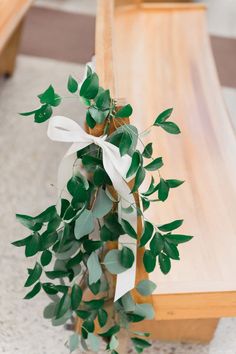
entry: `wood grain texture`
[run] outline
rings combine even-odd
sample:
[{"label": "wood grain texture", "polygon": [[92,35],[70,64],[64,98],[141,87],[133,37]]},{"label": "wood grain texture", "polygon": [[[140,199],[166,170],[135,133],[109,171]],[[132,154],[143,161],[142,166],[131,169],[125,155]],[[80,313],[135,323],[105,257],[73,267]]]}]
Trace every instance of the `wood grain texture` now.
[{"label": "wood grain texture", "polygon": [[[205,17],[205,6],[198,4],[142,4],[138,6],[116,6],[114,15],[112,43],[104,43],[105,47],[112,51],[111,56],[115,58],[109,80],[115,80],[117,97],[124,97],[134,108],[133,118],[137,126],[142,130],[151,124],[158,113],[167,108],[174,107],[173,119],[180,125],[182,132],[181,136],[172,136],[154,129],[147,139],[153,141],[155,153],[164,156],[165,166],[162,170],[163,178],[179,178],[187,181],[183,186],[171,193],[168,202],[151,208],[147,216],[159,225],[173,220],[184,218],[186,222],[179,232],[195,235],[195,239],[187,245],[181,246],[181,262],[173,262],[172,271],[165,277],[157,269],[149,277],[158,284],[153,300],[156,312],[156,319],[166,320],[179,319],[216,318],[227,316],[236,316],[236,280],[235,253],[236,249],[235,234],[236,229],[235,206],[235,179],[236,175],[235,162],[236,143],[232,127],[223,102],[207,33]],[[139,256],[138,278],[146,277],[144,270],[140,267],[142,254]],[[97,55],[105,48],[97,47]],[[102,70],[109,64],[109,56]]]},{"label": "wood grain texture", "polygon": [[139,323],[133,325],[133,329],[139,331],[150,332],[150,338],[165,341],[192,342],[201,343],[207,343],[211,341],[213,337],[219,320],[217,319],[198,319],[192,320],[186,319],[184,320],[160,321],[146,321]]},{"label": "wood grain texture", "polygon": [[29,8],[33,2],[33,0],[0,0],[0,52],[1,52],[6,44],[25,15]]},{"label": "wood grain texture", "polygon": [[146,216],[158,225],[176,219],[185,219],[185,224],[179,231],[196,236],[188,245],[180,246],[181,262],[173,262],[172,271],[166,276],[162,275],[158,269],[149,276],[158,283],[157,293],[171,293],[228,291],[236,290],[236,279],[235,254],[236,250],[235,233],[236,229],[235,206],[235,182],[236,174],[235,163],[236,141],[222,98],[207,34],[204,11],[200,8],[193,11],[186,10],[164,11],[156,6],[152,11],[143,11],[140,7],[127,10],[117,8],[115,15],[114,54],[118,63],[116,67],[117,94],[124,97],[133,105],[135,124],[140,130],[151,125],[158,113],[167,108],[174,106],[173,118],[180,126],[183,133],[179,136],[171,136],[154,128],[147,139],[154,142],[155,155],[163,155],[166,164],[161,172],[164,178],[179,178],[187,181],[183,186],[170,193],[170,198],[162,205],[152,206]]}]

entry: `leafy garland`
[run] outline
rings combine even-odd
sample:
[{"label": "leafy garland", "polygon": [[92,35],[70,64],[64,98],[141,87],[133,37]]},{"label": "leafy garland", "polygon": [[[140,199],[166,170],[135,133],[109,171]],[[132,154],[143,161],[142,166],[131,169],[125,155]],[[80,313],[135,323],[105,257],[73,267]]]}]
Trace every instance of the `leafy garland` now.
[{"label": "leafy garland", "polygon": [[[100,87],[97,74],[88,67],[86,77],[81,85],[70,75],[67,86],[68,91],[81,100],[87,108],[86,121],[88,127],[92,129],[98,124],[103,124],[103,133],[108,135],[106,140],[118,147],[121,155],[130,154],[132,161],[126,177],[133,177],[132,193],[137,193],[147,174],[157,171],[158,183],[152,175],[150,184],[145,193],[140,193],[141,207],[137,204],[131,206],[124,212],[129,213],[134,210],[142,220],[143,230],[140,237],[128,221],[119,220],[117,210],[118,198],[112,190],[111,181],[104,168],[101,148],[93,144],[77,152],[77,160],[86,172],[86,177],[77,167],[67,185],[67,191],[70,197],[60,199],[60,211],[58,205],[52,205],[40,214],[34,217],[20,214],[16,215],[18,221],[30,230],[30,236],[12,243],[18,247],[25,246],[25,257],[31,257],[37,255],[38,259],[32,269],[28,269],[28,276],[24,286],[27,288],[33,286],[32,290],[26,294],[25,299],[32,299],[42,290],[50,297],[51,301],[44,311],[44,317],[51,320],[53,326],[64,325],[70,320],[75,323],[76,317],[80,319],[78,330],[70,336],[67,345],[72,353],[77,348],[98,351],[101,337],[107,342],[106,350],[113,354],[117,353],[119,343],[117,335],[121,328],[125,328],[131,335],[131,339],[137,352],[140,353],[151,344],[145,339],[150,334],[132,331],[131,323],[153,318],[154,312],[150,303],[135,303],[133,292],[129,292],[116,302],[112,302],[114,281],[112,275],[120,273],[132,267],[135,259],[132,250],[124,246],[118,251],[117,244],[120,235],[127,234],[137,240],[139,249],[150,243],[144,252],[143,263],[145,270],[149,273],[155,269],[157,259],[161,270],[165,275],[171,270],[171,260],[179,260],[178,244],[190,241],[192,237],[174,232],[182,224],[183,220],[176,220],[164,225],[155,225],[146,219],[143,213],[154,202],[164,202],[168,197],[170,190],[181,185],[183,181],[163,178],[160,172],[163,162],[162,157],[153,157],[152,143],[144,145],[141,139],[145,132],[153,128],[159,127],[172,134],[179,134],[180,130],[176,124],[168,120],[173,110],[168,108],[158,116],[151,127],[140,133],[134,125],[128,124],[126,118],[132,115],[132,108],[129,104],[119,109],[116,101],[110,97],[110,92]],[[58,106],[62,100],[51,85],[47,90],[38,96],[41,104],[40,108],[30,112],[22,113],[23,117],[34,115],[35,123],[43,123],[52,116],[54,107]],[[136,284],[136,290],[142,296],[149,296],[157,286],[147,278]],[[96,241],[90,236],[96,226],[100,237]],[[144,147],[142,152],[136,148],[139,140]],[[113,244],[113,250],[107,248],[107,244]],[[111,307],[108,313],[107,306]]]}]

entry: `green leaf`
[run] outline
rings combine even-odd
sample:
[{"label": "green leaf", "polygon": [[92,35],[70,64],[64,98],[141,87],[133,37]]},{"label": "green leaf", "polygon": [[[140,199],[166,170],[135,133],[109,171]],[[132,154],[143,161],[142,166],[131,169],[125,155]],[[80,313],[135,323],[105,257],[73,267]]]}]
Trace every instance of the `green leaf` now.
[{"label": "green leaf", "polygon": [[148,273],[152,272],[155,268],[156,264],[156,256],[154,256],[152,252],[149,250],[145,250],[143,257],[143,263],[145,268]]},{"label": "green leaf", "polygon": [[110,230],[104,225],[103,225],[100,231],[100,236],[101,240],[105,242],[108,241],[113,241],[118,239],[118,235],[114,235],[111,230]]},{"label": "green leaf", "polygon": [[118,110],[120,111],[116,112],[115,117],[118,118],[125,118],[130,117],[133,111],[133,110],[130,104],[129,104],[127,105],[126,105],[120,109]]},{"label": "green leaf", "polygon": [[37,261],[33,270],[32,269],[26,281],[24,286],[27,287],[28,287],[34,284],[40,277],[42,273],[42,268],[41,266]]},{"label": "green leaf", "polygon": [[79,285],[75,284],[74,284],[72,288],[71,297],[71,306],[72,310],[77,310],[77,309],[79,306],[81,302],[83,293],[82,294],[82,290]]},{"label": "green leaf", "polygon": [[144,211],[145,211],[149,208],[150,204],[150,202],[147,198],[141,197],[142,204],[143,210]]},{"label": "green leaf", "polygon": [[140,166],[137,171],[134,182],[134,185],[132,189],[132,193],[136,192],[144,180],[145,178],[146,173],[144,168],[141,166]]},{"label": "green leaf", "polygon": [[54,205],[47,208],[47,209],[38,215],[34,218],[36,222],[40,223],[44,223],[52,221],[54,218],[58,216],[57,213],[56,206]]},{"label": "green leaf", "polygon": [[131,225],[127,220],[122,219],[120,223],[125,233],[132,237],[132,238],[137,239],[137,234],[136,232]]},{"label": "green leaf", "polygon": [[25,256],[28,257],[35,256],[33,255],[37,254],[39,250],[40,251],[41,246],[40,241],[40,236],[38,232],[35,232],[27,243],[26,245],[25,252]]},{"label": "green leaf", "polygon": [[167,109],[160,114],[156,119],[153,125],[156,126],[157,126],[165,122],[171,115],[173,111],[173,108],[169,108],[171,109]]},{"label": "green leaf", "polygon": [[54,279],[67,277],[68,276],[68,272],[66,271],[49,271],[45,272],[45,273],[48,278],[53,280]]},{"label": "green leaf", "polygon": [[104,304],[104,299],[102,298],[100,299],[92,300],[88,301],[84,301],[84,305],[85,303],[87,307],[88,306],[90,310],[97,310],[103,306]]},{"label": "green leaf", "polygon": [[106,267],[111,274],[119,274],[127,270],[121,263],[120,259],[121,257],[121,251],[115,249],[110,251],[106,254],[106,255],[104,259],[104,263]]},{"label": "green leaf", "polygon": [[131,340],[134,346],[136,347],[143,348],[141,349],[147,348],[151,346],[151,344],[145,340],[140,338],[133,337],[132,339],[131,337]]},{"label": "green leaf", "polygon": [[120,330],[120,326],[117,324],[113,326],[105,332],[99,334],[100,336],[105,337],[110,337],[115,334],[119,332]]},{"label": "green leaf", "polygon": [[25,116],[26,117],[34,114],[38,111],[39,111],[41,107],[38,109],[36,109],[32,111],[19,113],[21,116]]},{"label": "green leaf", "polygon": [[52,85],[50,85],[42,94],[38,95],[41,104],[48,104],[55,107],[59,105],[61,101],[61,100],[60,96],[56,94]]},{"label": "green leaf", "polygon": [[62,297],[59,303],[58,308],[56,314],[56,319],[58,319],[64,316],[65,314],[69,309],[71,305],[71,299],[68,293],[65,293]]},{"label": "green leaf", "polygon": [[167,132],[171,134],[179,134],[181,132],[178,126],[173,122],[165,122],[161,124],[160,123],[160,127],[166,131]]},{"label": "green leaf", "polygon": [[41,261],[42,266],[46,266],[50,263],[52,259],[52,255],[51,251],[47,250],[46,250],[42,253],[41,257],[40,261]]},{"label": "green leaf", "polygon": [[57,304],[56,302],[53,302],[51,303],[45,307],[43,314],[43,317],[46,319],[52,319],[55,315]]},{"label": "green leaf", "polygon": [[134,262],[135,258],[133,252],[130,248],[123,246],[122,250],[121,251],[120,258],[121,256],[120,261],[122,265],[123,266],[128,269],[131,268]]},{"label": "green leaf", "polygon": [[151,158],[153,153],[153,148],[152,143],[148,143],[145,147],[142,154],[143,156],[143,157],[147,158]]},{"label": "green leaf", "polygon": [[160,268],[162,272],[162,273],[166,274],[170,271],[171,267],[171,263],[169,257],[163,253],[160,253],[158,257]]},{"label": "green leaf", "polygon": [[114,334],[111,338],[110,342],[109,343],[109,348],[110,350],[114,350],[118,348],[119,344],[119,342]]},{"label": "green leaf", "polygon": [[57,242],[58,236],[57,232],[51,232],[45,231],[41,236],[41,250],[44,250],[49,248]]},{"label": "green leaf", "polygon": [[164,239],[162,235],[160,233],[156,232],[150,243],[150,249],[153,254],[154,255],[156,256],[163,250],[164,246]]},{"label": "green leaf", "polygon": [[113,206],[113,202],[111,200],[107,195],[105,191],[101,188],[100,188],[97,195],[92,212],[93,212],[93,216],[97,218],[101,218],[105,216],[105,215],[109,213]]},{"label": "green leaf", "polygon": [[129,313],[128,312],[127,317],[129,322],[140,322],[144,320],[145,318],[146,317],[137,314],[131,313],[133,314]]},{"label": "green leaf", "polygon": [[40,292],[41,288],[41,284],[39,281],[33,288],[24,298],[25,299],[30,299],[34,297]]},{"label": "green leaf", "polygon": [[74,176],[68,181],[67,186],[67,188],[70,194],[74,197],[80,202],[82,202],[87,201],[87,200],[89,196],[88,192],[86,189],[85,181],[82,182],[80,178],[76,176]]},{"label": "green leaf", "polygon": [[99,309],[98,312],[98,320],[100,327],[104,327],[105,326],[107,322],[108,316],[107,312],[103,309]]},{"label": "green leaf", "polygon": [[96,186],[101,186],[105,184],[111,184],[110,180],[107,174],[103,168],[99,166],[97,166],[94,172],[93,178],[93,182],[95,185]]},{"label": "green leaf", "polygon": [[69,92],[74,93],[78,90],[78,82],[70,75],[68,80],[67,87]]},{"label": "green leaf", "polygon": [[92,333],[94,330],[95,329],[94,322],[93,320],[89,318],[90,319],[85,320],[82,325],[82,328],[83,326],[86,330],[88,332]]},{"label": "green leaf", "polygon": [[81,262],[83,257],[83,254],[80,250],[79,253],[74,256],[74,257],[70,259],[66,265],[67,269],[73,268],[72,267],[77,265],[81,263],[79,262]]},{"label": "green leaf", "polygon": [[75,224],[74,235],[75,233],[75,238],[79,240],[81,238],[86,235],[90,234],[94,229],[94,218],[91,210],[89,210],[85,209],[79,216],[76,221]]},{"label": "green leaf", "polygon": [[109,112],[109,110],[102,110],[102,111],[97,108],[98,107],[92,106],[94,107],[89,108],[89,112],[91,116],[94,120],[95,122],[99,124],[103,123],[107,116],[108,116]]},{"label": "green leaf", "polygon": [[76,313],[78,316],[79,317],[82,319],[86,319],[90,316],[90,312],[81,310],[76,310]]},{"label": "green leaf", "polygon": [[72,334],[69,338],[69,347],[70,353],[71,353],[77,349],[78,349],[79,345],[79,335],[76,333]]},{"label": "green leaf", "polygon": [[34,117],[34,121],[37,123],[42,123],[46,121],[51,117],[53,112],[52,107],[48,104],[44,104],[46,105],[42,105],[42,107],[36,111]]},{"label": "green leaf", "polygon": [[80,89],[80,96],[85,97],[83,98],[91,99],[95,98],[98,92],[99,88],[99,81],[98,77],[96,73],[92,73],[92,74],[88,76],[82,84],[81,88]]},{"label": "green leaf", "polygon": [[153,230],[154,230],[153,224],[148,221],[145,221],[144,224],[144,226],[142,234],[140,239],[140,243],[139,247],[142,247],[146,245],[147,243],[151,238],[153,234]]},{"label": "green leaf", "polygon": [[175,188],[183,184],[185,181],[178,180],[174,179],[168,179],[167,181],[166,179],[167,185],[168,183],[169,188]]},{"label": "green leaf", "polygon": [[142,280],[137,284],[136,288],[140,295],[144,296],[148,296],[151,295],[156,288],[157,287],[155,283],[148,279],[144,279],[146,280]]},{"label": "green leaf", "polygon": [[150,320],[154,318],[155,317],[155,313],[154,309],[152,305],[148,303],[149,304],[136,304],[135,311],[134,309],[134,314],[136,314],[140,316],[143,316],[146,320]]},{"label": "green leaf", "polygon": [[53,318],[51,322],[53,326],[58,326],[65,325],[66,322],[70,319],[71,319],[72,315],[72,311],[69,309],[63,316],[57,319],[58,318]]},{"label": "green leaf", "polygon": [[42,285],[43,289],[46,293],[50,295],[54,295],[58,293],[58,290],[54,284],[50,283],[43,283]]},{"label": "green leaf", "polygon": [[140,152],[139,151],[135,151],[132,156],[132,159],[131,164],[127,173],[126,177],[128,178],[132,176],[134,174],[135,174],[139,167],[141,160]]},{"label": "green leaf", "polygon": [[120,155],[123,156],[128,153],[129,150],[132,144],[132,136],[128,133],[130,132],[124,131],[122,135],[121,140],[119,146]]},{"label": "green leaf", "polygon": [[87,261],[87,265],[89,274],[89,284],[91,284],[95,283],[101,278],[102,274],[102,270],[97,253],[96,252],[92,252]]},{"label": "green leaf", "polygon": [[163,166],[163,162],[162,157],[160,157],[153,160],[153,161],[144,167],[146,170],[150,171],[154,171],[161,168]]},{"label": "green leaf", "polygon": [[108,90],[104,90],[106,91],[103,91],[97,96],[95,100],[97,108],[101,110],[106,110],[110,108],[110,104],[111,100],[110,95],[110,91]]},{"label": "green leaf", "polygon": [[167,241],[177,245],[181,243],[184,243],[189,241],[194,237],[192,236],[177,234],[168,234],[164,236]]},{"label": "green leaf", "polygon": [[96,283],[90,284],[88,284],[88,286],[91,291],[94,295],[97,295],[101,290],[101,280],[99,279]]},{"label": "green leaf", "polygon": [[87,70],[86,75],[87,78],[89,76],[92,75],[93,72],[90,66],[88,65],[86,65]]},{"label": "green leaf", "polygon": [[42,225],[41,223],[37,223],[33,217],[25,215],[20,214],[16,214],[16,218],[18,222],[19,222],[24,226],[31,230],[35,231],[39,231],[41,229]]},{"label": "green leaf", "polygon": [[92,351],[97,353],[99,350],[100,345],[100,341],[99,337],[95,335],[92,333],[88,333],[87,342],[89,347]]},{"label": "green leaf", "polygon": [[121,301],[122,305],[124,308],[125,312],[133,312],[135,309],[135,303],[132,297],[130,292],[127,292],[126,294],[122,296]]},{"label": "green leaf", "polygon": [[83,242],[83,246],[86,252],[89,254],[94,251],[95,251],[103,246],[104,243],[102,241],[96,240],[98,241],[95,241],[88,239]]},{"label": "green leaf", "polygon": [[176,245],[175,245],[171,243],[165,242],[164,247],[164,251],[167,256],[175,260],[179,260],[180,259],[179,257],[179,253],[177,248]]},{"label": "green leaf", "polygon": [[89,111],[90,110],[87,110],[86,115],[86,122],[89,127],[93,129],[96,125],[96,122],[92,117]]},{"label": "green leaf", "polygon": [[153,176],[152,176],[150,184],[147,191],[144,193],[141,194],[144,196],[149,196],[155,192],[155,191],[159,188],[155,187],[154,183],[154,179]]},{"label": "green leaf", "polygon": [[168,198],[169,192],[169,186],[166,181],[162,178],[160,180],[158,191],[158,196],[159,200],[164,201]]},{"label": "green leaf", "polygon": [[12,246],[13,245],[17,247],[19,247],[26,246],[29,241],[31,240],[32,236],[32,235],[28,236],[26,238],[12,242]]},{"label": "green leaf", "polygon": [[[105,227],[113,234],[109,236],[112,236],[111,240],[117,240],[118,237],[124,233],[123,229],[118,220],[118,214],[116,213],[110,213],[106,215],[104,219],[105,225]],[[108,234],[106,231],[106,236],[108,236]]]},{"label": "green leaf", "polygon": [[178,228],[183,224],[183,220],[174,220],[176,221],[159,226],[158,227],[159,230],[163,232],[169,232],[174,230]]}]

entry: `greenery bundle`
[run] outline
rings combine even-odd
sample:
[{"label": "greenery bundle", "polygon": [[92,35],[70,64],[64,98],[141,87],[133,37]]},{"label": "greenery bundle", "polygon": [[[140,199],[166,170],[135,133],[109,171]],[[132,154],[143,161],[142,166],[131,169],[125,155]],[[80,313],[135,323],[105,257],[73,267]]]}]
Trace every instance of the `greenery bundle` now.
[{"label": "greenery bundle", "polygon": [[[132,113],[132,108],[129,104],[118,108],[116,100],[110,97],[110,92],[100,87],[97,74],[88,67],[86,77],[80,85],[75,78],[69,77],[67,89],[76,99],[80,99],[87,109],[86,119],[87,127],[93,129],[97,125],[102,126],[106,140],[118,147],[121,157],[127,154],[132,158],[127,177],[132,177],[131,192],[137,195],[138,189],[144,181],[146,176],[157,172],[157,176],[152,176],[150,185],[145,192],[139,193],[140,201],[129,206],[124,212],[128,214],[134,211],[142,221],[143,229],[142,234],[138,236],[137,232],[127,220],[120,219],[118,211],[119,196],[112,188],[112,182],[103,165],[102,149],[94,143],[78,151],[75,163],[79,161],[86,174],[81,172],[80,168],[74,168],[66,187],[69,198],[60,198],[59,204],[50,206],[38,216],[16,215],[18,221],[30,230],[30,236],[12,243],[18,247],[25,247],[25,257],[37,256],[34,268],[28,270],[28,276],[25,283],[26,288],[32,287],[24,299],[31,299],[42,291],[48,295],[51,301],[44,311],[44,317],[51,320],[54,326],[64,325],[71,320],[73,325],[79,319],[76,330],[70,337],[67,343],[70,353],[77,349],[98,351],[101,339],[105,339],[107,352],[116,354],[119,346],[118,333],[122,327],[129,331],[133,345],[139,354],[150,345],[146,338],[150,334],[132,331],[132,323],[153,318],[154,312],[150,303],[136,303],[132,291],[128,292],[117,301],[113,302],[114,276],[131,268],[135,261],[135,256],[129,247],[116,248],[120,235],[127,234],[137,241],[137,248],[146,247],[143,256],[143,264],[148,274],[155,269],[157,260],[162,273],[166,274],[171,270],[171,260],[179,260],[178,244],[190,241],[191,237],[174,231],[182,225],[183,220],[176,220],[164,225],[156,225],[145,218],[144,213],[152,203],[164,202],[168,197],[170,190],[181,185],[183,181],[172,179],[164,179],[160,171],[163,164],[162,157],[154,157],[152,143],[144,145],[142,141],[143,132],[139,133],[135,126],[127,123],[127,119]],[[22,113],[23,116],[34,116],[35,123],[43,123],[52,116],[54,108],[60,104],[62,100],[51,85],[47,90],[38,96],[41,104],[40,108],[30,112]],[[167,109],[156,118],[152,126],[144,131],[160,128],[171,134],[179,134],[180,130],[177,125],[169,120],[173,109]],[[148,279],[144,279],[136,284],[136,291],[142,296],[149,296],[157,286]],[[141,152],[137,147],[138,141],[142,145]],[[97,239],[92,234],[97,227]]]}]

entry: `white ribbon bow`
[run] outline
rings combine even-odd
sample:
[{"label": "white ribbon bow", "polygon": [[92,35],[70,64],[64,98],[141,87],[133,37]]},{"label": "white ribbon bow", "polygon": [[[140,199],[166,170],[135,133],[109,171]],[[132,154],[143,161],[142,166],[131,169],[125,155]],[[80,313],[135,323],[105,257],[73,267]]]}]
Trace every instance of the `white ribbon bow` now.
[{"label": "white ribbon bow", "polygon": [[[103,165],[106,172],[110,178],[114,188],[120,197],[120,201],[118,205],[118,211],[119,219],[127,220],[136,231],[137,229],[137,215],[134,208],[132,213],[126,214],[123,210],[136,202],[132,193],[130,193],[130,189],[127,183],[126,175],[131,163],[131,157],[128,155],[121,156],[118,148],[114,145],[106,141],[105,142],[106,136],[96,137],[86,133],[76,122],[66,117],[60,116],[55,116],[50,119],[47,133],[49,138],[54,141],[69,142],[73,143],[67,152],[60,165],[58,174],[59,186],[58,186],[61,191],[71,177],[71,173],[75,159],[73,155],[78,151],[93,143],[97,145],[102,149],[103,154]],[[118,241],[120,249],[123,244],[134,252],[135,260],[133,266],[129,269],[120,274],[117,275],[116,287],[114,301],[116,301],[129,291],[133,289],[135,285],[136,269],[136,250],[137,242],[128,235],[121,235]]]}]

